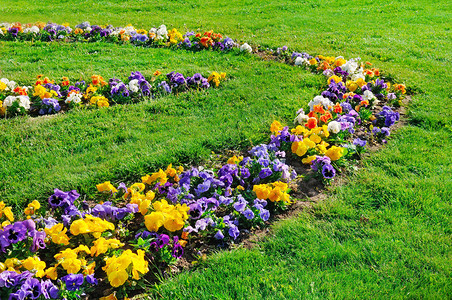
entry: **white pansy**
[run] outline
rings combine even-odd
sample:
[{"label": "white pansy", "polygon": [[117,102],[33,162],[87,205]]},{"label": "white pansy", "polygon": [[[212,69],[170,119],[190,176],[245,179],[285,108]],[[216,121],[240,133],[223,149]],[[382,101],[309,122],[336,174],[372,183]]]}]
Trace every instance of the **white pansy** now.
[{"label": "white pansy", "polygon": [[315,110],[314,109],[314,105],[322,104],[326,110],[327,108],[328,110],[328,106],[334,106],[334,102],[333,104],[329,99],[319,95],[319,96],[314,97],[314,99],[310,101],[308,105],[309,105],[311,111]]},{"label": "white pansy", "polygon": [[10,96],[6,97],[3,101],[3,106],[10,107],[8,106],[12,106],[12,104],[16,101],[16,97],[14,96]]},{"label": "white pansy", "polygon": [[341,66],[341,69],[349,74],[351,74],[355,73],[355,72],[359,66],[357,62],[352,59],[351,59]]},{"label": "white pansy", "polygon": [[134,93],[138,92],[139,90],[139,84],[137,79],[134,79],[130,81],[128,86],[129,90],[133,92]]},{"label": "white pansy", "polygon": [[114,36],[118,36],[120,34],[120,30],[115,30],[113,31],[112,31],[111,35]]},{"label": "white pansy", "polygon": [[88,33],[91,32],[92,28],[89,26],[85,28],[84,31]]},{"label": "white pansy", "polygon": [[367,91],[364,91],[363,95],[363,99],[365,100],[369,100],[368,101],[376,97],[375,96],[370,90],[365,90]]},{"label": "white pansy", "polygon": [[28,96],[18,96],[17,98],[19,101],[19,106],[20,106],[26,109],[27,110],[31,109],[30,108],[30,101]]},{"label": "white pansy", "polygon": [[77,93],[71,93],[67,98],[65,101],[67,103],[73,102],[74,103],[80,103],[82,99],[82,95]]},{"label": "white pansy", "polygon": [[168,34],[167,27],[163,24],[161,25],[160,25],[156,31],[157,39],[168,39]]},{"label": "white pansy", "polygon": [[336,134],[336,133],[340,132],[341,128],[341,124],[339,122],[335,121],[331,121],[328,125],[328,131]]},{"label": "white pansy", "polygon": [[364,80],[365,80],[365,76],[361,73],[356,73],[352,75],[351,78],[352,81],[356,81],[360,78]]},{"label": "white pansy", "polygon": [[297,57],[295,60],[294,64],[297,65],[301,66],[304,65],[309,65],[309,61],[305,58],[301,57]]},{"label": "white pansy", "polygon": [[39,28],[37,26],[33,26],[30,28],[26,28],[22,31],[25,33],[33,33],[38,34],[39,32]]},{"label": "white pansy", "polygon": [[0,28],[6,28],[4,29],[9,30],[11,28],[11,24],[7,23],[0,23]]},{"label": "white pansy", "polygon": [[135,27],[131,26],[128,26],[124,28],[125,34],[130,36],[131,34],[135,32],[136,34],[136,30]]},{"label": "white pansy", "polygon": [[240,51],[244,52],[245,51],[250,53],[252,52],[252,48],[248,43],[244,43],[240,48]]},{"label": "white pansy", "polygon": [[14,81],[10,81],[7,83],[7,87],[11,90],[14,90],[17,85],[18,84]]},{"label": "white pansy", "polygon": [[306,122],[310,118],[304,113],[305,112],[301,109],[298,113],[297,117],[295,118],[294,123],[302,124]]},{"label": "white pansy", "polygon": [[9,81],[7,78],[1,78],[0,81],[7,85],[8,85]]}]

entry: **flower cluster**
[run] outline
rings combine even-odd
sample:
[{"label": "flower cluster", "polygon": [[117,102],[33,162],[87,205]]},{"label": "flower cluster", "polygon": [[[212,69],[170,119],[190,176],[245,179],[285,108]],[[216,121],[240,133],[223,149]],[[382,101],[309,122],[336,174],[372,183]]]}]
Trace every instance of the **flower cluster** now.
[{"label": "flower cluster", "polygon": [[[296,157],[301,157],[302,163],[311,165],[311,169],[326,180],[333,179],[345,160],[350,159],[362,152],[367,143],[386,143],[385,138],[390,135],[390,129],[399,119],[399,113],[393,110],[390,106],[398,107],[406,91],[404,84],[393,84],[384,80],[382,74],[379,69],[371,68],[371,63],[359,64],[359,58],[346,60],[342,57],[311,56],[306,53],[293,52],[290,61],[296,66],[306,67],[314,72],[322,73],[327,79],[327,87],[321,94],[313,98],[308,104],[309,110],[307,114],[303,108],[298,111],[295,120],[296,126],[289,131],[275,120],[270,129],[276,136],[272,137],[277,141],[290,145],[291,151]],[[280,55],[284,55],[284,51],[280,49]]]},{"label": "flower cluster", "polygon": [[77,25],[73,28],[66,23],[62,24],[38,22],[34,24],[6,23],[0,23],[0,40],[19,40],[23,41],[30,40],[53,41],[80,42],[96,42],[100,41],[116,43],[130,43],[137,46],[158,47],[172,47],[185,49],[193,51],[208,50],[227,51],[239,45],[231,39],[213,31],[199,32],[189,31],[183,34],[175,28],[168,30],[166,26],[162,24],[158,27],[153,27],[148,30],[144,29],[138,29],[130,24],[124,27],[115,27],[112,25],[92,25],[88,22],[84,22]]},{"label": "flower cluster", "polygon": [[165,76],[157,70],[151,78],[145,78],[139,71],[132,72],[126,83],[113,77],[107,81],[100,75],[93,75],[89,81],[81,80],[73,83],[67,77],[63,77],[59,83],[39,74],[33,86],[20,86],[14,81],[4,78],[0,78],[0,115],[16,115],[23,114],[40,115],[51,114],[77,107],[82,108],[94,108],[107,107],[114,104],[134,103],[148,99],[152,99],[169,94],[175,94],[192,90],[203,90],[219,86],[220,82],[225,80],[226,73],[213,72],[206,78],[199,73],[186,77],[180,73],[170,72]]},{"label": "flower cluster", "polygon": [[[66,191],[56,189],[48,199],[51,214],[44,218],[40,212],[41,205],[36,200],[30,203],[24,211],[25,220],[16,222],[10,208],[0,202],[1,218],[6,218],[0,231],[1,250],[6,260],[0,262],[0,296],[14,295],[46,299],[62,297],[74,298],[92,290],[98,283],[96,276],[103,270],[111,287],[123,290],[123,286],[131,288],[151,270],[157,272],[156,268],[164,268],[183,256],[184,248],[191,239],[208,238],[225,242],[237,239],[243,230],[262,225],[270,218],[271,213],[291,203],[287,183],[295,175],[280,157],[284,156],[275,144],[257,146],[251,149],[249,157],[232,157],[215,172],[201,167],[188,170],[170,165],[165,169],[143,176],[140,181],[127,187],[123,182],[117,187],[108,181],[97,185],[100,199],[110,199],[92,206],[81,200],[76,190]],[[128,234],[130,228],[134,228],[135,235]]]}]

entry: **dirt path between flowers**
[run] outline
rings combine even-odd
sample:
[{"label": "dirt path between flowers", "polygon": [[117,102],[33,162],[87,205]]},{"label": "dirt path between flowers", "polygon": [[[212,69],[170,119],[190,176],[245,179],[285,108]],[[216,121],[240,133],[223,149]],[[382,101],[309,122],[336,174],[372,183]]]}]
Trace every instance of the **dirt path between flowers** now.
[{"label": "dirt path between flowers", "polygon": [[[291,196],[295,201],[286,211],[272,216],[264,228],[257,228],[240,235],[238,239],[232,244],[210,244],[203,240],[190,241],[185,250],[185,254],[171,270],[171,274],[174,275],[184,270],[192,270],[196,269],[199,260],[205,260],[209,254],[215,251],[241,248],[252,249],[271,235],[272,230],[270,226],[282,220],[297,218],[301,212],[308,211],[316,204],[328,198],[329,189],[347,184],[351,175],[359,169],[363,167],[363,160],[367,158],[384,146],[380,144],[371,144],[366,147],[367,151],[361,157],[356,166],[351,170],[342,169],[342,170],[327,187],[321,180],[313,176],[314,174],[310,167],[302,164],[300,159],[287,161],[288,165],[294,168],[299,177],[291,183],[290,188],[292,189]],[[400,120],[391,127],[392,134],[396,132],[408,123],[406,107],[411,100],[411,96],[406,96],[403,101],[403,105],[397,109],[400,115]],[[219,156],[226,158],[234,155],[238,156],[240,155],[247,156],[245,152],[241,153],[236,151],[226,151]],[[367,218],[363,217],[360,221],[367,222]],[[213,161],[212,166],[218,164]]]}]

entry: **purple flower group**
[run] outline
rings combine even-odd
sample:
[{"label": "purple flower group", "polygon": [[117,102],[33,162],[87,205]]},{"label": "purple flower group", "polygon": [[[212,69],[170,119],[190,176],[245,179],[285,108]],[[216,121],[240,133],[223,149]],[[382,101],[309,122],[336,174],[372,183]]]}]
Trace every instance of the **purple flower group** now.
[{"label": "purple flower group", "polygon": [[59,295],[59,289],[49,280],[40,280],[33,278],[33,274],[27,271],[23,272],[19,274],[13,271],[4,271],[0,273],[0,288],[10,290],[9,299],[37,299],[42,296],[45,299],[57,299]]},{"label": "purple flower group", "polygon": [[46,114],[50,114],[55,113],[61,110],[61,108],[57,99],[49,98],[44,98],[42,101],[40,111],[39,109],[39,114],[43,115]]}]

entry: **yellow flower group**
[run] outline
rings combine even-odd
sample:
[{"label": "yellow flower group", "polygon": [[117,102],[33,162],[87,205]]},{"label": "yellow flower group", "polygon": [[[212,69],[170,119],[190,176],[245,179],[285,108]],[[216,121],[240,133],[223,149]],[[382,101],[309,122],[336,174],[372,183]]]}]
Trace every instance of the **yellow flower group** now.
[{"label": "yellow flower group", "polygon": [[50,228],[45,228],[44,230],[47,236],[51,238],[52,242],[56,244],[68,245],[69,243],[69,238],[66,233],[68,229],[61,223],[57,223],[59,224],[56,224]]},{"label": "yellow flower group", "polygon": [[116,249],[121,247],[125,245],[118,240],[116,239],[106,239],[102,237],[101,237],[93,242],[93,246],[91,248],[91,256],[96,256],[96,257],[101,254],[105,253],[110,249]]},{"label": "yellow flower group", "polygon": [[[303,137],[303,140],[299,141],[293,142],[291,148],[292,152],[296,154],[301,157],[305,155],[311,149],[315,150],[315,153],[323,155],[327,152],[327,147],[330,145],[322,139],[328,138],[330,134],[328,131],[327,125],[323,125],[322,127],[316,127],[310,130],[303,126],[299,125],[290,131],[294,134]],[[302,159],[302,163],[309,163],[316,158],[314,155]]]},{"label": "yellow flower group", "polygon": [[283,127],[279,121],[274,120],[271,125],[270,127],[270,131],[276,136],[278,136],[279,135],[281,130],[283,130]]},{"label": "yellow flower group", "polygon": [[212,83],[215,84],[215,87],[218,87],[220,83],[220,80],[224,80],[226,76],[226,73],[222,72],[223,73],[219,73],[215,71],[211,73],[211,74],[208,78],[208,82],[212,84]]},{"label": "yellow flower group", "polygon": [[4,263],[0,262],[0,273],[4,271],[11,271],[15,272],[19,274],[25,269],[32,273],[37,277],[41,278],[45,276],[54,280],[56,279],[56,275],[54,276],[53,272],[55,272],[54,267],[48,268],[46,271],[46,263],[40,260],[40,258],[36,256],[31,256],[25,259],[21,260],[14,258],[9,258],[4,261]]},{"label": "yellow flower group", "polygon": [[71,224],[70,229],[71,234],[76,236],[80,234],[91,233],[95,238],[99,238],[102,232],[109,230],[114,230],[115,228],[114,224],[100,218],[89,215],[85,215],[85,219],[80,219],[76,220]]},{"label": "yellow flower group", "polygon": [[109,107],[109,103],[107,98],[103,96],[92,96],[90,100],[91,105],[96,105],[98,107]]},{"label": "yellow flower group", "polygon": [[39,84],[34,87],[33,97],[34,96],[38,96],[42,99],[47,98],[57,97],[59,95],[53,90],[47,91],[47,89],[43,86]]},{"label": "yellow flower group", "polygon": [[37,209],[38,210],[40,207],[40,203],[36,200],[35,200],[28,204],[28,205],[24,210],[25,215],[27,215],[27,218],[30,218],[30,216],[34,215]]},{"label": "yellow flower group", "polygon": [[145,224],[148,230],[151,231],[157,232],[162,226],[169,231],[173,232],[182,229],[184,226],[185,222],[188,218],[188,212],[190,208],[185,204],[170,205],[167,201],[163,199],[163,200],[154,202],[153,205],[154,211],[149,214],[145,216]]},{"label": "yellow flower group", "polygon": [[84,252],[87,254],[91,254],[90,249],[85,245],[81,245],[74,249],[67,248],[61,251],[53,257],[57,260],[55,268],[59,265],[61,265],[65,271],[66,270],[68,274],[75,274],[79,272],[82,267],[86,268],[88,262],[83,258],[79,259],[78,256],[80,252]]},{"label": "yellow flower group", "polygon": [[328,149],[325,153],[325,155],[331,159],[333,161],[335,161],[339,159],[343,156],[344,152],[344,148],[342,147],[332,146],[332,147]]},{"label": "yellow flower group", "polygon": [[0,220],[3,216],[5,217],[10,221],[8,222],[13,222],[14,220],[14,215],[12,211],[12,207],[6,207],[5,203],[2,201],[0,201]]},{"label": "yellow flower group", "polygon": [[253,190],[256,194],[257,198],[264,200],[268,199],[273,202],[277,202],[282,201],[289,204],[291,203],[289,194],[288,193],[288,184],[280,181],[278,181],[273,183],[267,184],[254,185]]},{"label": "yellow flower group", "polygon": [[106,260],[106,266],[102,268],[106,273],[111,286],[115,287],[119,287],[125,283],[129,276],[128,270],[131,269],[128,267],[132,266],[131,271],[133,279],[137,280],[141,279],[139,273],[145,274],[149,271],[148,264],[144,256],[145,252],[142,250],[137,250],[137,255],[128,249],[122,253],[119,257],[114,256],[110,257]]},{"label": "yellow flower group", "polygon": [[181,33],[175,28],[171,29],[173,30],[168,31],[168,35],[170,43],[171,44],[177,44],[179,42],[184,40],[184,39]]},{"label": "yellow flower group", "polygon": [[243,156],[240,156],[238,157],[234,155],[235,156],[230,157],[227,162],[227,164],[235,164],[242,161],[243,160]]},{"label": "yellow flower group", "polygon": [[99,192],[107,192],[116,193],[119,191],[109,182],[111,181],[107,181],[101,184],[96,185],[96,189],[97,188]]}]

